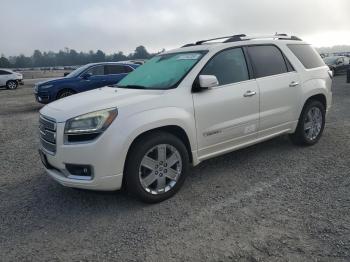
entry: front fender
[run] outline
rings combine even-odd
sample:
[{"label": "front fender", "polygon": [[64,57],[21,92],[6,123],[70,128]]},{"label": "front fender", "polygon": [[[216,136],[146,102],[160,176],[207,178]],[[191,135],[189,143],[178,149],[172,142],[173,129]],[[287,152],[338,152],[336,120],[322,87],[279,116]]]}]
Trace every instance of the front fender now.
[{"label": "front fender", "polygon": [[120,120],[123,122],[123,137],[126,138],[124,142],[123,149],[123,155],[126,156],[129,149],[134,140],[139,136],[144,133],[151,130],[167,126],[178,126],[184,130],[189,140],[194,164],[198,163],[197,162],[197,158],[195,153],[197,149],[196,136],[195,122],[194,115],[187,111],[186,110],[174,107],[166,107],[168,108],[154,109],[140,112],[124,118]]}]

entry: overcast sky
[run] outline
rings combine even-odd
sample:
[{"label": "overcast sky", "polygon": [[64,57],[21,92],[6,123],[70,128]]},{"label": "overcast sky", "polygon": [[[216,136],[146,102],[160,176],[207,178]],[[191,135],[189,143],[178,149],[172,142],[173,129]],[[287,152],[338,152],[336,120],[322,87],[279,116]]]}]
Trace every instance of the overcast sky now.
[{"label": "overcast sky", "polygon": [[66,47],[82,51],[101,49],[107,53],[112,53],[120,50],[129,53],[138,45],[144,45],[150,51],[154,52],[162,49],[169,49],[204,38],[242,33],[251,34],[269,34],[277,32],[292,33],[303,38],[318,47],[346,44],[350,45],[350,0],[146,0],[29,0],[0,0],[0,52],[8,56],[22,54],[31,55],[34,49],[57,51]]}]

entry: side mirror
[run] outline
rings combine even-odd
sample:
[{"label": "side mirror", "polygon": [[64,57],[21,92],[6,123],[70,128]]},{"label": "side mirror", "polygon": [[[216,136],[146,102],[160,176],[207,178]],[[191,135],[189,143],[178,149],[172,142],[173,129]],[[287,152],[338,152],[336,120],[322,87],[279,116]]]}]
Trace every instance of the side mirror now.
[{"label": "side mirror", "polygon": [[215,87],[219,85],[219,82],[216,76],[214,75],[200,75],[198,79],[200,89],[209,89]]},{"label": "side mirror", "polygon": [[64,75],[65,78],[68,74],[69,76],[69,72],[65,72]]},{"label": "side mirror", "polygon": [[82,78],[85,80],[89,79],[92,75],[91,73],[86,73],[82,75]]}]

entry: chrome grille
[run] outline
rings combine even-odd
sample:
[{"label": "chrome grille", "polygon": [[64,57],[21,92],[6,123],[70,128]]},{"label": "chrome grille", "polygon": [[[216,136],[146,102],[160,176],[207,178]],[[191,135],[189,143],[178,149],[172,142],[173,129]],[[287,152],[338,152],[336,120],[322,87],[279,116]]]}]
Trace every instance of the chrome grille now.
[{"label": "chrome grille", "polygon": [[46,151],[51,154],[55,154],[56,152],[56,124],[55,120],[51,119],[48,118],[42,115],[40,115],[39,121],[40,141],[42,148]]}]

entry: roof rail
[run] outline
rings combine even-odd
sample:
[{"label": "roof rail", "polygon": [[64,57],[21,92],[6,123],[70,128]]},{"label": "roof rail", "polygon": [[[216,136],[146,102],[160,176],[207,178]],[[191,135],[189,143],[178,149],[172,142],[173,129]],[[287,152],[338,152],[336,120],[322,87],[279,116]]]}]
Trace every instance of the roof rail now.
[{"label": "roof rail", "polygon": [[217,40],[225,39],[227,39],[221,43],[225,43],[250,40],[259,39],[269,39],[288,40],[292,40],[301,41],[303,40],[298,37],[294,36],[290,36],[286,34],[278,34],[276,33],[275,35],[271,35],[253,36],[248,36],[244,34],[236,34],[238,35],[219,37],[205,40],[201,40],[194,43],[187,44],[181,47],[188,47],[192,46],[201,45],[204,43]]},{"label": "roof rail", "polygon": [[276,34],[274,35],[268,35],[246,36],[241,38],[241,41],[247,40],[262,39],[270,39],[287,40],[293,40],[302,41],[301,39],[295,36],[290,36],[286,34]]}]

